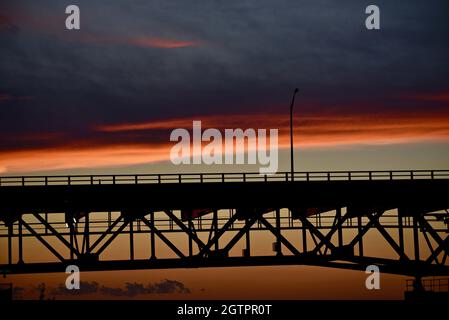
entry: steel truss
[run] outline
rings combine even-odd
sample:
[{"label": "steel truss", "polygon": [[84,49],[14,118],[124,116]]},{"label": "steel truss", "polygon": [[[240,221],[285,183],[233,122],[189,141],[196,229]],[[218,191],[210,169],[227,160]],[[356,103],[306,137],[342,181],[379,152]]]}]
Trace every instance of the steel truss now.
[{"label": "steel truss", "polygon": [[[194,219],[182,220],[180,212],[171,210],[143,212],[124,211],[115,213],[77,212],[64,213],[65,221],[52,220],[53,213],[37,213],[23,214],[0,229],[0,237],[7,240],[7,261],[0,268],[5,273],[31,273],[64,271],[67,265],[76,264],[84,271],[138,269],[219,267],[278,265],[310,265],[357,270],[365,270],[368,265],[377,265],[382,272],[416,277],[449,275],[448,255],[449,249],[448,225],[449,215],[448,211],[414,213],[410,215],[402,210],[339,207],[323,209],[315,214],[296,208],[264,208],[213,210]],[[27,261],[24,257],[23,238],[34,237],[56,258],[57,262]],[[365,255],[364,240],[370,230],[376,230],[383,240],[383,252],[390,248],[397,258]],[[117,237],[129,237],[129,260],[104,260],[103,255]],[[272,236],[275,240],[267,255],[253,255],[251,236],[254,232],[263,232]],[[135,247],[143,242],[134,240],[137,233],[148,235],[149,253],[146,259],[135,259]],[[160,258],[156,249],[156,241],[162,241],[173,254],[173,258]],[[185,235],[187,242],[182,246],[176,245],[170,238],[173,233]],[[235,246],[240,242],[245,246],[241,254],[235,255]],[[60,242],[58,246],[51,244],[49,239]],[[411,237],[405,237],[406,232],[411,233]]]}]

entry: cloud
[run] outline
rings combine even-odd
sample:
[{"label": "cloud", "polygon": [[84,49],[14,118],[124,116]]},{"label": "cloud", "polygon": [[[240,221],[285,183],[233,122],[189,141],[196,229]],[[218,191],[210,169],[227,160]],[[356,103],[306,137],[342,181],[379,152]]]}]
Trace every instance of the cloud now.
[{"label": "cloud", "polygon": [[101,45],[124,45],[148,48],[153,48],[172,49],[188,47],[194,47],[202,45],[203,41],[193,40],[181,40],[170,38],[166,38],[146,36],[134,37],[130,36],[126,37],[122,36],[114,36],[91,33],[84,33],[79,36],[67,37],[67,35],[61,34],[57,36],[62,40],[72,42]]},{"label": "cloud", "polygon": [[61,284],[56,288],[51,290],[51,294],[56,296],[61,295],[71,295],[71,296],[88,294],[98,294],[107,296],[122,297],[132,297],[150,294],[188,294],[192,291],[182,283],[175,280],[165,279],[155,283],[150,283],[146,285],[135,282],[131,283],[126,281],[124,288],[115,287],[101,286],[96,282],[88,282],[80,281],[80,290],[70,290],[66,289],[65,285]]},{"label": "cloud", "polygon": [[120,296],[126,296],[133,297],[138,295],[149,294],[171,294],[175,293],[188,294],[192,291],[182,283],[178,281],[174,280],[165,279],[161,281],[156,283],[151,283],[146,286],[142,284],[138,283],[131,283],[127,282],[124,289],[118,288],[111,288],[103,286],[100,288],[100,292],[107,295]]},{"label": "cloud", "polygon": [[17,101],[32,100],[33,98],[34,97],[26,96],[17,96],[9,94],[3,94],[5,93],[1,94],[0,95],[0,104],[1,102],[12,101]]},{"label": "cloud", "polygon": [[138,46],[145,47],[149,47],[164,48],[169,49],[186,47],[197,46],[202,43],[199,41],[184,41],[168,39],[157,38],[147,37],[142,37],[140,38],[136,38],[128,40],[127,43]]},{"label": "cloud", "polygon": [[191,290],[188,288],[182,283],[178,281],[166,279],[158,283],[154,283],[154,284],[147,287],[147,290],[151,293],[161,294],[174,293],[191,293]]},{"label": "cloud", "polygon": [[9,17],[3,14],[0,14],[0,33],[3,32],[14,34],[18,33],[20,30],[20,28],[15,24],[12,21]]},{"label": "cloud", "polygon": [[[5,172],[9,173],[14,172],[52,170],[59,170],[71,168],[103,168],[161,161],[166,160],[169,150],[168,146],[157,147],[153,146],[142,146],[125,144],[113,146],[95,147],[64,149],[57,148],[52,149],[23,150],[0,153],[0,167],[3,167]],[[41,157],[38,163],[35,160],[37,156]]]},{"label": "cloud", "polygon": [[58,287],[51,289],[50,292],[53,295],[71,295],[90,294],[95,293],[97,292],[99,288],[99,284],[98,283],[94,281],[92,282],[80,281],[80,289],[76,290],[68,290],[65,285],[66,284],[59,284]]},{"label": "cloud", "polygon": [[444,92],[440,93],[428,94],[416,95],[412,97],[412,98],[420,100],[430,101],[443,102],[449,102],[449,92]]},{"label": "cloud", "polygon": [[[296,135],[300,136],[301,145],[310,147],[326,145],[365,143],[394,143],[398,141],[417,141],[423,139],[449,139],[449,112],[442,112],[426,113],[422,112],[408,113],[396,112],[398,113],[362,114],[307,114],[295,116]],[[281,145],[288,144],[289,118],[282,114],[236,114],[232,115],[222,115],[202,116],[145,122],[129,123],[123,123],[98,126],[94,129],[102,132],[120,134],[128,134],[133,131],[143,135],[162,129],[171,130],[177,128],[191,129],[193,120],[202,120],[202,129],[215,128],[223,131],[228,128],[256,128],[275,128],[280,130]]]},{"label": "cloud", "polygon": [[[412,0],[405,6],[393,1],[380,1],[384,18],[380,32],[367,32],[363,26],[364,14],[359,2],[354,0],[336,3],[331,1],[253,0],[242,2],[210,2],[162,1],[135,1],[124,7],[113,0],[107,8],[99,1],[80,0],[82,29],[74,32],[64,29],[64,5],[50,0],[37,1],[7,1],[1,8],[0,28],[7,29],[11,23],[21,29],[16,35],[1,34],[0,69],[2,76],[0,104],[0,166],[12,172],[129,165],[168,159],[168,131],[175,127],[189,127],[192,119],[205,120],[205,125],[215,127],[272,127],[281,129],[281,145],[288,143],[288,105],[292,87],[299,87],[296,129],[301,146],[333,146],[358,143],[397,143],[414,141],[447,139],[448,81],[447,0],[437,0],[431,6],[422,1]],[[392,93],[421,93],[422,97],[402,99],[391,98]],[[22,92],[35,98],[32,102],[13,98]]]},{"label": "cloud", "polygon": [[[192,120],[202,120],[202,129],[215,128],[220,130],[240,128],[244,129],[253,128],[279,129],[279,148],[287,148],[289,144],[289,118],[282,114],[236,114],[231,116],[217,115],[158,120],[154,121],[93,126],[88,134],[89,140],[82,137],[72,137],[68,134],[60,133],[33,135],[29,138],[18,135],[14,141],[23,144],[21,149],[4,149],[0,154],[0,170],[9,173],[18,172],[85,168],[116,167],[150,163],[169,160],[170,150],[174,143],[169,141],[170,131],[176,128],[192,129]],[[404,113],[361,114],[313,114],[297,115],[295,119],[295,137],[296,146],[311,148],[322,147],[333,147],[362,144],[367,145],[408,143],[424,141],[449,141],[449,112],[417,113]],[[49,144],[45,147],[39,147],[45,143]],[[40,161],[36,162],[37,157]]]}]

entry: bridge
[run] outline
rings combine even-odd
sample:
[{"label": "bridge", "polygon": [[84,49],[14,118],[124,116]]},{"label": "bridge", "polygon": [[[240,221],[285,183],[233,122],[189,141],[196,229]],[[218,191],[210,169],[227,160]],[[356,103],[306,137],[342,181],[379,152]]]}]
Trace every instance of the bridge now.
[{"label": "bridge", "polygon": [[[0,270],[6,274],[63,272],[67,265],[75,264],[83,271],[118,270],[286,265],[306,265],[357,270],[365,270],[368,265],[378,265],[381,272],[417,277],[449,275],[447,257],[449,250],[449,170],[301,172],[261,175],[257,173],[103,175],[43,176],[0,176],[0,240],[2,245]],[[126,258],[116,259],[112,251],[106,256],[120,237],[126,241]],[[30,259],[24,242],[29,237],[40,243]],[[49,251],[51,259],[37,258],[36,250]],[[135,256],[136,246],[145,246],[144,258]],[[253,239],[263,234],[269,243]]]}]

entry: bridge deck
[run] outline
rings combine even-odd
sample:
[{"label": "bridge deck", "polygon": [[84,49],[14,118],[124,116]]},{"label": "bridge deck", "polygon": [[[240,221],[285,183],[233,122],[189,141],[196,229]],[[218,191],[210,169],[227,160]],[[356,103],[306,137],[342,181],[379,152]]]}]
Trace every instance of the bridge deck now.
[{"label": "bridge deck", "polygon": [[[64,176],[0,177],[0,220],[6,224],[0,227],[0,237],[7,242],[7,260],[0,268],[12,273],[41,272],[53,272],[62,268],[68,263],[76,264],[86,270],[102,270],[211,267],[302,264],[361,270],[368,264],[380,265],[383,272],[412,275],[449,275],[448,259],[449,245],[447,230],[449,199],[444,191],[449,189],[449,170],[407,171],[306,172],[294,174],[294,180],[288,172],[267,176],[251,173]],[[24,249],[23,240],[31,237],[35,238],[55,256],[53,261],[30,261]],[[130,258],[126,260],[106,261],[103,253],[119,236],[128,238]],[[385,246],[397,256],[377,256],[362,244],[372,236],[371,230],[378,231]],[[263,254],[253,255],[251,235],[255,232],[263,233],[275,239]],[[149,259],[139,259],[134,255],[135,245],[141,246],[149,243]],[[163,242],[175,258],[164,258],[156,247],[157,242]],[[239,242],[245,245],[241,255],[236,256],[236,246]],[[183,244],[175,244],[172,237],[185,237]],[[134,241],[136,235],[148,237],[147,241]],[[108,220],[97,220],[106,214]],[[59,215],[49,213],[63,213],[63,221]],[[54,241],[59,242],[60,246],[54,246]]]},{"label": "bridge deck", "polygon": [[449,198],[441,191],[449,189],[449,171],[437,170],[425,171],[380,171],[330,172],[317,172],[295,173],[295,178],[292,182],[288,173],[281,173],[271,176],[262,176],[256,173],[196,174],[162,175],[133,175],[100,176],[0,177],[0,219],[10,215],[33,212],[70,212],[121,211],[128,212],[157,211],[169,209],[177,210],[243,208],[316,208],[359,207],[379,209],[400,208],[408,215],[445,208],[449,207]]}]

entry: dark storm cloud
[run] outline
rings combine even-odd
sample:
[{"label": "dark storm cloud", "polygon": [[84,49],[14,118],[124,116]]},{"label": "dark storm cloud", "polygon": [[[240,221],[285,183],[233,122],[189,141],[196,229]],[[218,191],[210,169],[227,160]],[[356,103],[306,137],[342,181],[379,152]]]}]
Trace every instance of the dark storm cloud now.
[{"label": "dark storm cloud", "polygon": [[[409,92],[436,93],[449,90],[447,57],[449,52],[447,23],[449,16],[447,1],[375,1],[381,8],[381,31],[368,31],[364,28],[365,8],[370,3],[363,1],[304,1],[282,0],[222,1],[119,1],[81,0],[77,2],[81,10],[81,31],[64,30],[65,5],[59,1],[30,1],[20,0],[1,3],[0,40],[2,44],[0,55],[0,96],[30,96],[32,100],[0,100],[0,134],[8,140],[0,145],[28,146],[24,139],[13,140],[23,134],[52,133],[65,141],[90,139],[89,130],[93,125],[113,123],[149,121],[153,119],[196,115],[274,111],[287,102],[291,87],[301,87],[301,112],[380,112],[393,109],[411,111],[421,108],[447,108],[447,103],[411,101],[396,98]],[[172,48],[154,45],[155,39],[159,41],[196,44]]]},{"label": "dark storm cloud", "polygon": [[15,33],[19,32],[19,27],[13,23],[9,17],[4,15],[0,13],[0,32],[9,33]]}]

